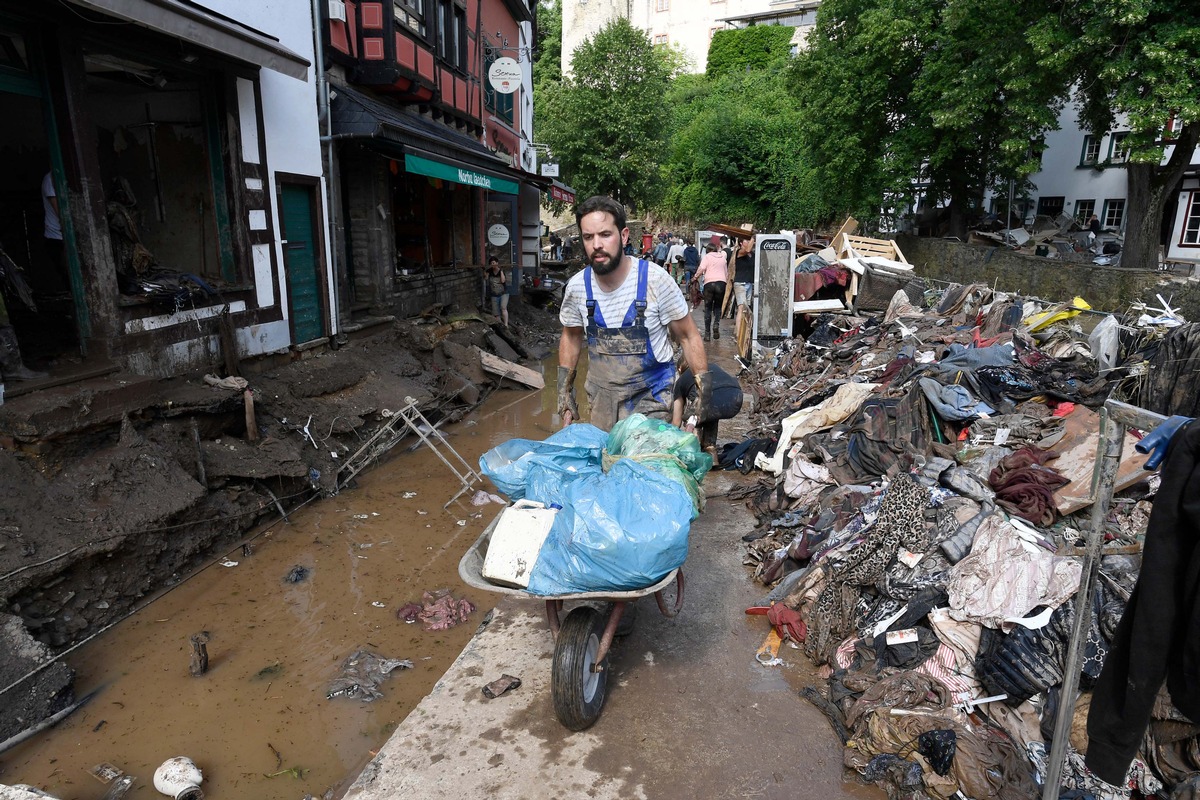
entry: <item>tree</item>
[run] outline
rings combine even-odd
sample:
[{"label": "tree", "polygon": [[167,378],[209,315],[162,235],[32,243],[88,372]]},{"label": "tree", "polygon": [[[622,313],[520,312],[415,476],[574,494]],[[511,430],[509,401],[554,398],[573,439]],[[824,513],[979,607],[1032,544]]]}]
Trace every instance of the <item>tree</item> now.
[{"label": "tree", "polygon": [[675,81],[665,103],[671,110],[672,136],[663,170],[664,198],[658,210],[665,216],[735,223],[750,222],[761,228],[815,224],[817,207],[804,187],[804,162],[798,158],[800,106],[788,90],[782,63],[773,67],[730,72],[716,81],[700,76],[685,76]]},{"label": "tree", "polygon": [[541,99],[539,138],[549,146],[579,195],[607,194],[634,208],[652,202],[660,187],[657,179],[664,138],[663,99],[670,85],[673,70],[681,69],[674,51],[652,45],[646,33],[635,28],[624,18],[617,18],[579,46],[572,56],[572,75],[564,77],[559,85],[548,82]]},{"label": "tree", "polygon": [[561,55],[562,31],[562,0],[541,0],[537,7],[535,46],[535,54],[533,64],[533,79],[535,98],[535,109],[538,105],[540,87],[561,83],[562,77]]},{"label": "tree", "polygon": [[[1072,87],[1083,119],[1095,135],[1113,130],[1119,122],[1130,131],[1123,144],[1128,147],[1126,219],[1123,265],[1152,269],[1156,266],[1165,206],[1187,169],[1200,139],[1200,10],[1193,0],[1137,0],[1133,2],[1108,3],[1097,0],[1055,0],[1039,23],[1032,27],[1028,35],[1041,57],[1041,65]],[[1177,123],[1177,132],[1170,139],[1163,131],[1171,118]]]},{"label": "tree", "polygon": [[949,203],[951,233],[965,235],[968,216],[978,207],[985,189],[1012,178],[1022,179],[1037,168],[1031,153],[1056,119],[1062,83],[1038,68],[1038,55],[1025,36],[1028,18],[1039,17],[1042,6],[1032,0],[825,0],[807,48],[796,60],[792,80],[804,111],[802,122],[803,147],[828,206],[870,221],[897,196]]}]

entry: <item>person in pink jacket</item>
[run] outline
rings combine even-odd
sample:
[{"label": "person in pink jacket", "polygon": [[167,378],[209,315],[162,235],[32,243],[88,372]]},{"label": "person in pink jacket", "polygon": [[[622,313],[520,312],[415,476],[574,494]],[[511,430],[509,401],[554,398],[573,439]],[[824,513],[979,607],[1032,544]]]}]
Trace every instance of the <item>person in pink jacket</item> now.
[{"label": "person in pink jacket", "polygon": [[703,278],[704,326],[703,331],[704,341],[710,341],[710,331],[712,339],[720,339],[720,316],[728,280],[728,270],[725,253],[717,249],[712,243],[705,247],[705,253],[700,262],[695,279]]}]

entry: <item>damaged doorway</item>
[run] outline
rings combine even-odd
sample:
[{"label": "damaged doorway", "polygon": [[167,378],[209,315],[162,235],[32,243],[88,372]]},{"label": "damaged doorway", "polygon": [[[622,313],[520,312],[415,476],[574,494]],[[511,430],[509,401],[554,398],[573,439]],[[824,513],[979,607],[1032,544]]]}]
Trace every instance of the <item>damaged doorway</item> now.
[{"label": "damaged doorway", "polygon": [[146,54],[135,54],[92,44],[85,49],[84,60],[87,84],[87,112],[96,130],[97,155],[120,297],[118,303],[136,317],[218,302],[221,289],[235,288],[236,280],[217,113],[217,90],[212,77],[197,64],[170,63]]},{"label": "damaged doorway", "polygon": [[[0,163],[5,173],[0,192],[0,246],[17,268],[19,276],[28,287],[28,292],[18,291],[11,281],[4,291],[4,306],[11,335],[15,335],[26,366],[58,376],[82,362],[82,337],[76,321],[86,319],[78,261],[74,256],[55,125],[36,57],[30,51],[27,38],[16,30],[0,27],[0,114],[11,123],[0,129]],[[54,200],[42,196],[47,186]]]}]

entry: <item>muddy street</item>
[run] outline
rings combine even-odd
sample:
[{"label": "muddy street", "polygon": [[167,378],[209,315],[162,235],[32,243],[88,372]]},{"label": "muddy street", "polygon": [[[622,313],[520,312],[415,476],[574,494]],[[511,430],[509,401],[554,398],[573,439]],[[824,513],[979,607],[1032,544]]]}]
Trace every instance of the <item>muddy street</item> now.
[{"label": "muddy street", "polygon": [[[361,768],[458,655],[489,607],[488,598],[465,595],[480,608],[462,626],[430,633],[397,619],[396,610],[428,590],[449,587],[456,598],[464,595],[455,570],[461,553],[500,507],[473,507],[468,497],[444,511],[441,506],[457,487],[444,465],[425,448],[409,453],[407,440],[389,460],[360,477],[358,487],[291,513],[291,524],[276,524],[252,542],[248,551],[233,550],[106,634],[66,657],[77,673],[77,696],[97,691],[93,701],[50,732],[0,756],[0,782],[33,784],[62,797],[99,797],[105,789],[88,773],[99,762],[109,762],[139,778],[138,796],[150,796],[152,771],[166,758],[186,753],[203,767],[208,798],[297,798],[338,788]],[[471,464],[487,449],[514,436],[544,438],[549,432],[552,392],[497,391],[468,419],[445,430],[447,438]],[[382,698],[371,703],[348,697],[325,698],[343,660],[359,647],[368,647],[388,658],[411,659],[414,668],[393,671],[381,684]],[[189,675],[190,635],[207,630],[210,671],[200,678]]]}]

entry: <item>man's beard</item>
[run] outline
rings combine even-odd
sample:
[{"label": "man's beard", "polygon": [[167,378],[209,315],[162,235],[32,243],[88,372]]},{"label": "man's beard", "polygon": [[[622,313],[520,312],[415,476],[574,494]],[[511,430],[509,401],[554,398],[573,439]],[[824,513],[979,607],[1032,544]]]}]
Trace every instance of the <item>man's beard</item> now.
[{"label": "man's beard", "polygon": [[[615,256],[599,250],[592,253],[589,259],[590,266],[597,275],[606,275],[615,271],[620,265],[624,254],[619,251]],[[595,259],[597,255],[606,257],[607,261],[603,263],[597,263]]]}]

